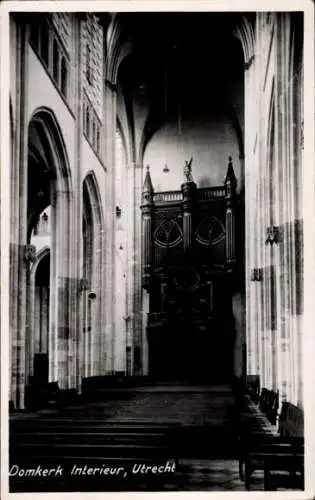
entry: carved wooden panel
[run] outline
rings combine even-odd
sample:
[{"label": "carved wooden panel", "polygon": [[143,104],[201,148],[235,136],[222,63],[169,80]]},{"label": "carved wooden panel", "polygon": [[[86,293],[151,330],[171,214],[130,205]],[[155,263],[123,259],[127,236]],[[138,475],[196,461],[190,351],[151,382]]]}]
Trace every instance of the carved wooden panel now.
[{"label": "carved wooden panel", "polygon": [[195,235],[196,240],[199,244],[207,246],[212,246],[217,244],[222,241],[225,237],[225,228],[222,222],[216,217],[212,215],[208,215],[202,219],[197,228]]},{"label": "carved wooden panel", "polygon": [[177,222],[173,219],[164,219],[158,226],[155,230],[153,236],[154,244],[163,248],[170,248],[174,247],[180,243],[183,238],[182,231]]}]

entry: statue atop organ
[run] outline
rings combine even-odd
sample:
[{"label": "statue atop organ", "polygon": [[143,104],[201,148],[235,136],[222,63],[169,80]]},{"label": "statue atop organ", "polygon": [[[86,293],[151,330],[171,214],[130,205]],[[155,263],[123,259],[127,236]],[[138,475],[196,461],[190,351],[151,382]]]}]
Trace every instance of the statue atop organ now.
[{"label": "statue atop organ", "polygon": [[193,182],[192,171],[192,156],[191,158],[188,162],[186,159],[184,169],[185,182]]}]

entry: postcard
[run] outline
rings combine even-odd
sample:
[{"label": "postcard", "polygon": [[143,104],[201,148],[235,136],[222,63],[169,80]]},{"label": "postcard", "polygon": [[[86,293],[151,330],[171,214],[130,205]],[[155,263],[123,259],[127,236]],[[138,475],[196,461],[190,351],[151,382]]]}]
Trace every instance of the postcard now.
[{"label": "postcard", "polygon": [[1,254],[2,480],[3,498],[55,495],[156,494],[242,493],[282,495],[286,498],[311,498],[315,491],[312,469],[315,349],[313,299],[315,291],[314,214],[314,8],[312,2],[97,2],[7,2],[1,5]]}]

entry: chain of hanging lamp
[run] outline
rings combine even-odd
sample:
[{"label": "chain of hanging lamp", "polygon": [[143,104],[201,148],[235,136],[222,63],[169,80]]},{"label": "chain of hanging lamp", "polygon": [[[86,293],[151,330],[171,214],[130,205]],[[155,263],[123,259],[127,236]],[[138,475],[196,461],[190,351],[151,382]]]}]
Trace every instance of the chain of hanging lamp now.
[{"label": "chain of hanging lamp", "polygon": [[164,173],[168,173],[170,170],[167,163],[167,135],[168,129],[167,125],[168,115],[168,71],[167,64],[166,62],[165,68],[165,72],[164,91],[164,115],[165,119],[164,132],[164,140],[165,146],[164,144],[165,158],[165,164],[163,170]]},{"label": "chain of hanging lamp", "polygon": [[[167,144],[168,122],[167,123],[168,117],[168,68],[166,63],[165,70],[164,93],[164,109],[165,121],[164,132],[165,154],[165,164],[163,170],[164,173],[168,173],[170,170],[167,163]],[[178,99],[178,123],[177,127],[178,137],[178,144],[179,154],[181,151],[181,147],[180,136],[182,132],[182,128],[181,105],[181,100],[180,87],[178,83],[177,93]],[[180,81],[178,73],[177,75],[178,82]],[[177,49],[176,45],[172,48]]]}]

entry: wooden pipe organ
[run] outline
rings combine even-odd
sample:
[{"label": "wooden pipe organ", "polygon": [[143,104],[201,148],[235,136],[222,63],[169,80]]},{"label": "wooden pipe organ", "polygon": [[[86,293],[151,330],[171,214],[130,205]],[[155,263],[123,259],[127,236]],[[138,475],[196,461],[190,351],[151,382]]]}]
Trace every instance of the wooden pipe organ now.
[{"label": "wooden pipe organ", "polygon": [[[167,352],[171,352],[170,346],[172,331],[181,330],[180,343],[184,345],[185,339],[191,356],[192,345],[189,339],[194,331],[195,338],[203,332],[203,340],[199,342],[201,350],[210,348],[209,338],[214,339],[218,329],[231,327],[227,324],[231,319],[231,305],[230,284],[235,273],[236,257],[236,179],[230,157],[224,185],[198,189],[192,177],[191,162],[186,162],[184,169],[184,180],[179,191],[154,192],[148,166],[142,190],[142,285],[150,295],[147,331],[151,356],[151,365],[154,365],[152,358],[155,352],[155,366],[157,358],[161,359],[161,345],[168,344]],[[200,362],[200,351],[197,357]]]}]

